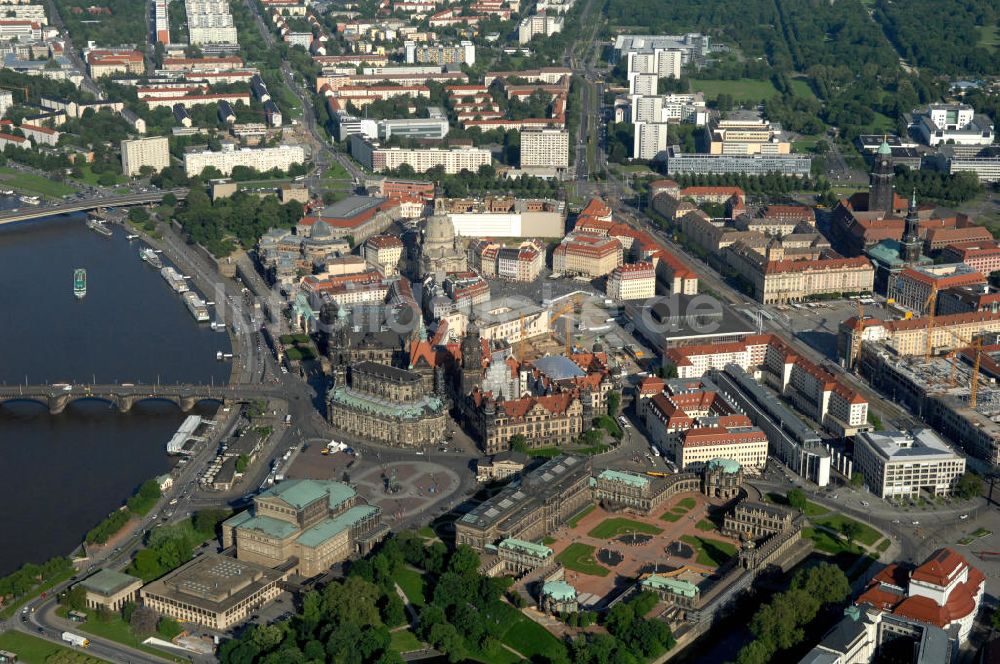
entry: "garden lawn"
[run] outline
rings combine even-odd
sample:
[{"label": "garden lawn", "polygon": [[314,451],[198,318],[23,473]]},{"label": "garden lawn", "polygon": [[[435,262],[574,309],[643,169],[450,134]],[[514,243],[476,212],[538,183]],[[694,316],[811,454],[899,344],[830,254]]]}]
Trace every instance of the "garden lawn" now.
[{"label": "garden lawn", "polygon": [[679,520],[684,514],[677,514],[669,511],[660,516],[660,519],[669,522],[675,522]]},{"label": "garden lawn", "polygon": [[29,193],[53,197],[60,197],[70,194],[75,193],[76,189],[68,185],[37,175],[22,172],[9,167],[0,167],[0,186]]},{"label": "garden lawn", "polygon": [[[78,179],[92,186],[100,186],[99,180],[100,174],[94,173],[89,164],[83,164],[79,166],[82,177]],[[115,179],[113,184],[116,185],[127,183],[128,178],[121,174],[113,174]]]},{"label": "garden lawn", "polygon": [[660,534],[662,529],[652,525],[624,518],[617,517],[606,519],[588,532],[588,536],[600,539],[609,539],[616,536],[638,532],[653,535]]},{"label": "garden lawn", "polygon": [[324,179],[341,180],[350,180],[352,179],[349,173],[343,165],[335,159],[328,169],[324,174]]},{"label": "garden lawn", "polygon": [[712,522],[705,519],[701,519],[703,520],[698,521],[695,527],[699,530],[708,532],[715,530],[715,526]]},{"label": "garden lawn", "polygon": [[532,661],[554,661],[553,657],[539,657],[563,650],[559,640],[543,627],[529,618],[521,617],[518,621],[514,622],[501,639],[502,642],[520,653]]},{"label": "garden lawn", "polygon": [[414,606],[419,608],[425,606],[424,583],[423,575],[416,571],[402,566],[393,577],[394,580],[400,587],[409,600]]},{"label": "garden lawn", "polygon": [[575,528],[583,518],[593,511],[597,507],[593,504],[588,506],[569,519],[567,523],[571,528]]},{"label": "garden lawn", "polygon": [[436,534],[434,530],[429,526],[425,526],[417,530],[417,535],[422,538],[427,539],[432,539],[436,538]]},{"label": "garden lawn", "polygon": [[692,509],[696,506],[696,502],[693,498],[687,497],[678,502],[676,507],[680,507],[684,508],[688,510]]},{"label": "garden lawn", "polygon": [[860,530],[856,540],[867,546],[872,546],[881,539],[880,533],[871,527],[843,515],[837,514],[825,517],[812,519],[813,523],[817,525],[822,525],[835,531],[839,534],[844,523],[852,522],[856,523],[860,526]]},{"label": "garden lawn", "polygon": [[696,560],[698,564],[717,567],[722,565],[726,561],[737,553],[736,546],[724,541],[687,535],[683,535],[680,540],[695,548],[697,553]]},{"label": "garden lawn", "polygon": [[804,512],[807,516],[811,517],[820,516],[828,513],[830,510],[810,501],[807,501],[806,506]]},{"label": "garden lawn", "polygon": [[802,537],[813,541],[817,550],[832,555],[836,555],[844,553],[855,554],[858,552],[857,546],[849,546],[847,542],[828,532],[823,530],[811,528],[804,528],[802,531]]},{"label": "garden lawn", "polygon": [[811,85],[807,79],[796,78],[791,80],[791,87],[795,96],[803,98],[815,98],[816,96]]},{"label": "garden lawn", "polygon": [[107,661],[95,657],[79,649],[75,650],[29,635],[13,631],[0,634],[0,649],[17,653],[19,662],[24,662],[28,664],[47,664],[51,662],[59,662],[59,664],[96,664]]},{"label": "garden lawn", "polygon": [[414,635],[412,631],[405,629],[391,632],[390,637],[390,648],[399,653],[405,653],[421,649],[423,646],[422,642]]},{"label": "garden lawn", "polygon": [[593,546],[577,542],[569,545],[564,551],[557,555],[556,560],[561,563],[568,569],[589,575],[603,577],[609,574],[610,570],[598,564],[593,556],[595,549]]},{"label": "garden lawn", "polygon": [[704,93],[706,100],[713,100],[721,94],[730,94],[735,102],[744,101],[757,102],[768,99],[779,94],[777,90],[770,81],[750,79],[725,80],[711,79],[699,80],[691,79],[691,86],[693,91]]},{"label": "garden lawn", "polygon": [[990,48],[996,50],[1000,43],[1000,27],[995,26],[983,26],[975,28],[978,34],[978,44],[985,48]]}]

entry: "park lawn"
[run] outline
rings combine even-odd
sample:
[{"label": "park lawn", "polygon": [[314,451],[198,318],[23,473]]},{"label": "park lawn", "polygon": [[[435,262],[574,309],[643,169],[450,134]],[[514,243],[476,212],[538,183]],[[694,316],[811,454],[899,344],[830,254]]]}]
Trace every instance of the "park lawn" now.
[{"label": "park lawn", "polygon": [[816,550],[835,556],[842,553],[855,554],[858,552],[857,545],[849,546],[847,542],[828,532],[823,530],[811,528],[803,528],[801,537],[813,540]]},{"label": "park lawn", "polygon": [[687,497],[678,502],[677,507],[682,507],[688,510],[692,509],[696,506],[696,502],[692,497]]},{"label": "park lawn", "polygon": [[682,518],[683,514],[677,514],[669,511],[660,516],[660,519],[669,522],[675,522]]},{"label": "park lawn", "polygon": [[891,540],[888,538],[884,538],[877,547],[877,551],[884,552],[888,549],[891,544]]},{"label": "park lawn", "polygon": [[596,505],[591,504],[579,512],[568,520],[567,523],[570,528],[575,528],[583,518],[589,514],[595,509],[596,509]]},{"label": "park lawn", "polygon": [[810,501],[807,501],[804,513],[808,516],[812,517],[817,516],[821,516],[828,513],[830,511],[828,509]]},{"label": "park lawn", "polygon": [[595,547],[585,544],[577,542],[569,545],[564,551],[557,555],[556,560],[561,563],[568,569],[589,575],[603,577],[608,575],[611,571],[596,562],[594,555]]},{"label": "park lawn", "polygon": [[895,121],[887,116],[876,111],[872,123],[866,126],[865,129],[867,133],[874,133],[895,132]]},{"label": "park lawn", "polygon": [[324,178],[335,180],[350,180],[352,179],[349,173],[346,169],[340,162],[335,160],[330,166],[324,174]]},{"label": "park lawn", "polygon": [[617,536],[636,532],[653,535],[660,534],[662,529],[652,525],[625,518],[618,517],[605,520],[589,531],[588,536],[600,539],[608,539]]},{"label": "park lawn", "polygon": [[[539,656],[548,654],[563,650],[558,639],[542,626],[529,618],[523,617],[521,619],[513,623],[503,636],[501,642],[517,651],[532,661],[538,661]],[[553,657],[546,657],[545,661],[553,661]]]},{"label": "park lawn", "polygon": [[744,101],[757,102],[768,99],[779,94],[777,90],[770,81],[750,79],[722,80],[714,79],[691,79],[691,86],[693,91],[704,93],[706,100],[714,100],[721,94],[730,94],[736,102]]},{"label": "park lawn", "polygon": [[541,448],[529,450],[528,455],[531,457],[551,458],[557,456],[563,452],[559,447],[549,447],[547,448]]},{"label": "park lawn", "polygon": [[22,605],[37,597],[42,593],[70,578],[72,576],[77,573],[76,569],[71,568],[57,575],[36,587],[23,596],[18,598],[12,603],[5,607],[0,613],[0,619],[7,619],[14,615]]},{"label": "park lawn", "polygon": [[408,629],[390,632],[390,648],[399,653],[404,653],[422,649],[424,645],[413,632]]},{"label": "park lawn", "polygon": [[66,184],[48,179],[44,177],[28,173],[24,173],[9,167],[0,167],[0,186],[29,193],[53,197],[60,197],[70,194],[75,193],[76,189]]},{"label": "park lawn", "polygon": [[24,662],[28,664],[47,664],[52,661],[61,664],[95,664],[107,661],[91,655],[82,650],[69,648],[29,635],[14,631],[0,634],[0,649],[17,653],[19,662]]},{"label": "park lawn", "polygon": [[434,530],[429,526],[424,526],[416,531],[416,534],[420,537],[426,539],[432,539],[436,538],[436,534]]},{"label": "park lawn", "polygon": [[812,519],[815,524],[824,526],[840,533],[842,525],[849,522],[857,523],[860,529],[857,540],[867,546],[872,546],[881,539],[881,534],[877,531],[869,526],[843,515],[838,514],[819,518]]},{"label": "park lawn", "polygon": [[1000,43],[1000,26],[982,26],[976,28],[978,35],[978,44],[983,47],[996,50]]},{"label": "park lawn", "polygon": [[705,519],[702,519],[697,522],[695,526],[698,530],[709,532],[715,530],[715,526],[712,522]]},{"label": "park lawn", "polygon": [[[97,619],[95,610],[85,609],[81,611],[88,616],[87,622],[74,624],[72,631],[79,631],[89,635],[117,642],[153,655],[177,662],[184,662],[188,659],[174,656],[169,653],[142,643],[143,639],[136,637],[131,631],[130,627],[118,614],[109,622],[102,622]],[[66,618],[68,611],[65,607],[58,607],[55,612],[61,617]]]},{"label": "park lawn", "polygon": [[426,602],[424,591],[424,580],[423,575],[416,571],[402,566],[395,574],[393,578],[413,605],[419,608],[424,606]]},{"label": "park lawn", "polygon": [[[92,186],[100,186],[99,180],[100,174],[94,173],[89,164],[81,164],[79,167],[82,177],[72,179],[84,182]],[[128,178],[121,174],[114,174],[114,185],[125,184],[128,180]]]},{"label": "park lawn", "polygon": [[808,79],[799,78],[791,79],[791,87],[795,96],[803,98],[816,98],[816,95]]},{"label": "park lawn", "polygon": [[737,549],[735,545],[719,540],[699,537],[691,535],[683,535],[680,540],[695,548],[697,554],[696,561],[698,564],[717,567],[721,565],[737,553]]},{"label": "park lawn", "polygon": [[547,537],[543,538],[542,543],[545,546],[550,546],[556,542],[557,540],[554,538],[550,537]]}]

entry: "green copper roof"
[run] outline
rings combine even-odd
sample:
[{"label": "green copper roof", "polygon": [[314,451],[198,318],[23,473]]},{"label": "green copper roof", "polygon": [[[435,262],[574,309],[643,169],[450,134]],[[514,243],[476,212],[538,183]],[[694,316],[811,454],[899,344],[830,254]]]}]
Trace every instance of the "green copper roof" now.
[{"label": "green copper roof", "polygon": [[725,473],[732,474],[739,472],[740,468],[739,462],[735,460],[722,458],[711,459],[708,465],[711,470],[719,466]]},{"label": "green copper roof", "polygon": [[643,587],[658,590],[665,590],[674,594],[689,598],[693,598],[697,596],[699,592],[698,587],[689,582],[677,579],[656,575],[652,575],[639,582]]},{"label": "green copper roof", "polygon": [[241,530],[252,530],[261,532],[270,537],[277,539],[285,539],[297,532],[298,528],[295,524],[268,516],[254,516],[242,523],[237,527]]},{"label": "green copper roof", "polygon": [[883,156],[887,155],[891,156],[891,148],[886,140],[883,140],[877,151],[877,155],[883,155]]},{"label": "green copper roof", "polygon": [[552,549],[546,546],[525,541],[513,538],[508,538],[503,540],[499,543],[499,547],[505,549],[522,551],[540,558],[547,558],[553,555]]},{"label": "green copper roof", "polygon": [[542,595],[550,597],[557,601],[562,601],[575,600],[577,593],[574,587],[565,581],[550,581],[545,583],[542,588]]},{"label": "green copper roof", "polygon": [[355,491],[349,486],[339,482],[302,479],[303,480],[288,480],[279,483],[260,494],[261,498],[274,497],[279,498],[296,509],[301,509],[329,495],[330,507],[335,507],[356,495]]},{"label": "green copper roof", "polygon": [[398,402],[379,398],[373,395],[356,391],[344,386],[339,386],[330,393],[330,402],[365,412],[407,420],[413,420],[421,418],[427,415],[439,413],[443,410],[443,404],[440,398],[435,396],[424,396],[418,400],[407,402]]},{"label": "green copper roof", "polygon": [[613,470],[608,469],[603,471],[598,475],[599,479],[620,482],[634,487],[641,488],[648,486],[650,482],[649,478],[632,473]]},{"label": "green copper roof", "polygon": [[365,518],[376,512],[377,508],[366,505],[353,507],[338,516],[326,519],[305,531],[295,540],[300,544],[310,548],[315,548],[344,531],[352,527]]},{"label": "green copper roof", "polygon": [[250,510],[246,510],[235,515],[224,521],[222,525],[226,527],[234,528],[238,527],[247,521],[253,516]]},{"label": "green copper roof", "polygon": [[81,581],[79,585],[92,592],[105,596],[111,596],[132,584],[137,582],[141,583],[140,579],[120,572],[108,569],[102,569],[89,577]]}]

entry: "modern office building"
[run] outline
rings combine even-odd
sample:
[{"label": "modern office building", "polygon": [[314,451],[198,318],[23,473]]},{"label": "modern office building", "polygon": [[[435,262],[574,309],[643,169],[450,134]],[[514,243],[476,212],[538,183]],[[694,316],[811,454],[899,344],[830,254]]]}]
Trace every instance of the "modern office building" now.
[{"label": "modern office building", "polygon": [[954,451],[930,428],[907,433],[898,431],[884,432],[861,432],[855,438],[854,464],[856,470],[864,474],[866,484],[872,492],[882,498],[916,499],[923,493],[930,497],[950,496],[959,478],[965,471],[965,458]]},{"label": "modern office building", "polygon": [[926,144],[932,146],[943,144],[987,146],[993,143],[995,136],[993,122],[984,114],[977,114],[971,105],[958,103],[938,103],[929,105],[925,110],[914,113],[912,125],[920,139]]},{"label": "modern office building", "polygon": [[159,172],[170,166],[170,156],[168,139],[164,136],[121,141],[121,149],[122,171],[124,175],[131,177],[138,175],[143,167],[148,166]]},{"label": "modern office building", "polygon": [[724,154],[684,153],[679,146],[668,146],[666,154],[666,171],[668,175],[689,174],[713,174],[742,173],[750,175],[763,175],[774,173],[797,177],[808,177],[811,172],[811,159],[808,155],[790,154]]}]

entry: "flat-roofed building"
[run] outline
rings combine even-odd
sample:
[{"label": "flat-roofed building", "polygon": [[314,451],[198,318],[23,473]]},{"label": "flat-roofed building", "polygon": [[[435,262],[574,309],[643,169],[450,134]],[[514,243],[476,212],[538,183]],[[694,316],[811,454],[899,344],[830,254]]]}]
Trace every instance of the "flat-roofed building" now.
[{"label": "flat-roofed building", "polygon": [[861,432],[855,438],[854,464],[856,470],[861,472],[869,489],[881,498],[917,498],[922,491],[932,496],[950,496],[959,478],[965,471],[965,458],[953,450],[930,428],[909,433],[897,431],[885,432]]},{"label": "flat-roofed building", "polygon": [[86,592],[85,600],[88,608],[95,609],[105,608],[113,612],[119,612],[126,603],[135,601],[143,584],[141,579],[110,569],[102,569],[78,583]]},{"label": "flat-roofed building", "polygon": [[550,167],[558,169],[567,169],[569,164],[569,135],[565,129],[544,129],[525,130],[521,132],[520,151],[520,163],[522,168],[537,167]]},{"label": "flat-roofed building", "polygon": [[953,263],[906,267],[900,271],[888,295],[895,300],[896,305],[909,309],[920,314],[926,314],[932,292],[954,287],[984,285],[987,277],[964,263]]},{"label": "flat-roofed building", "polygon": [[677,464],[680,469],[699,469],[705,467],[712,459],[721,458],[736,460],[743,468],[750,468],[761,471],[766,463],[768,451],[768,438],[760,428],[753,426],[734,426],[724,427],[714,426],[710,427],[690,429],[682,433],[678,449]]},{"label": "flat-roofed building", "polygon": [[647,299],[653,297],[656,293],[656,273],[652,263],[643,262],[639,263],[622,265],[614,269],[609,276],[607,282],[607,294],[610,299],[618,301],[637,299]]},{"label": "flat-roofed building", "polygon": [[507,487],[455,521],[456,544],[465,544],[481,552],[488,546],[508,538],[530,541],[545,537],[591,502],[591,464],[583,458],[569,455],[560,455],[549,460],[522,478],[520,484]]},{"label": "flat-roofed building", "polygon": [[132,177],[139,174],[143,167],[147,166],[158,172],[170,167],[170,156],[168,139],[164,137],[153,137],[147,138],[121,141],[122,172],[127,176]]},{"label": "flat-roofed building", "polygon": [[623,262],[623,252],[621,243],[615,238],[597,236],[585,233],[573,233],[566,236],[560,244],[553,252],[553,270],[564,274],[597,277],[610,273]]},{"label": "flat-roofed building", "polygon": [[140,594],[143,604],[161,614],[182,622],[196,623],[217,631],[223,631],[245,620],[252,614],[276,598],[282,591],[280,583],[287,577],[287,572],[213,553],[205,553],[142,588]]},{"label": "flat-roofed building", "polygon": [[210,166],[217,168],[223,175],[230,175],[236,166],[245,166],[263,172],[275,169],[286,171],[293,165],[305,163],[305,155],[302,147],[289,145],[266,148],[244,148],[236,149],[232,144],[224,143],[222,151],[205,150],[185,153],[184,158],[185,175],[192,176],[199,175],[204,169]]}]

